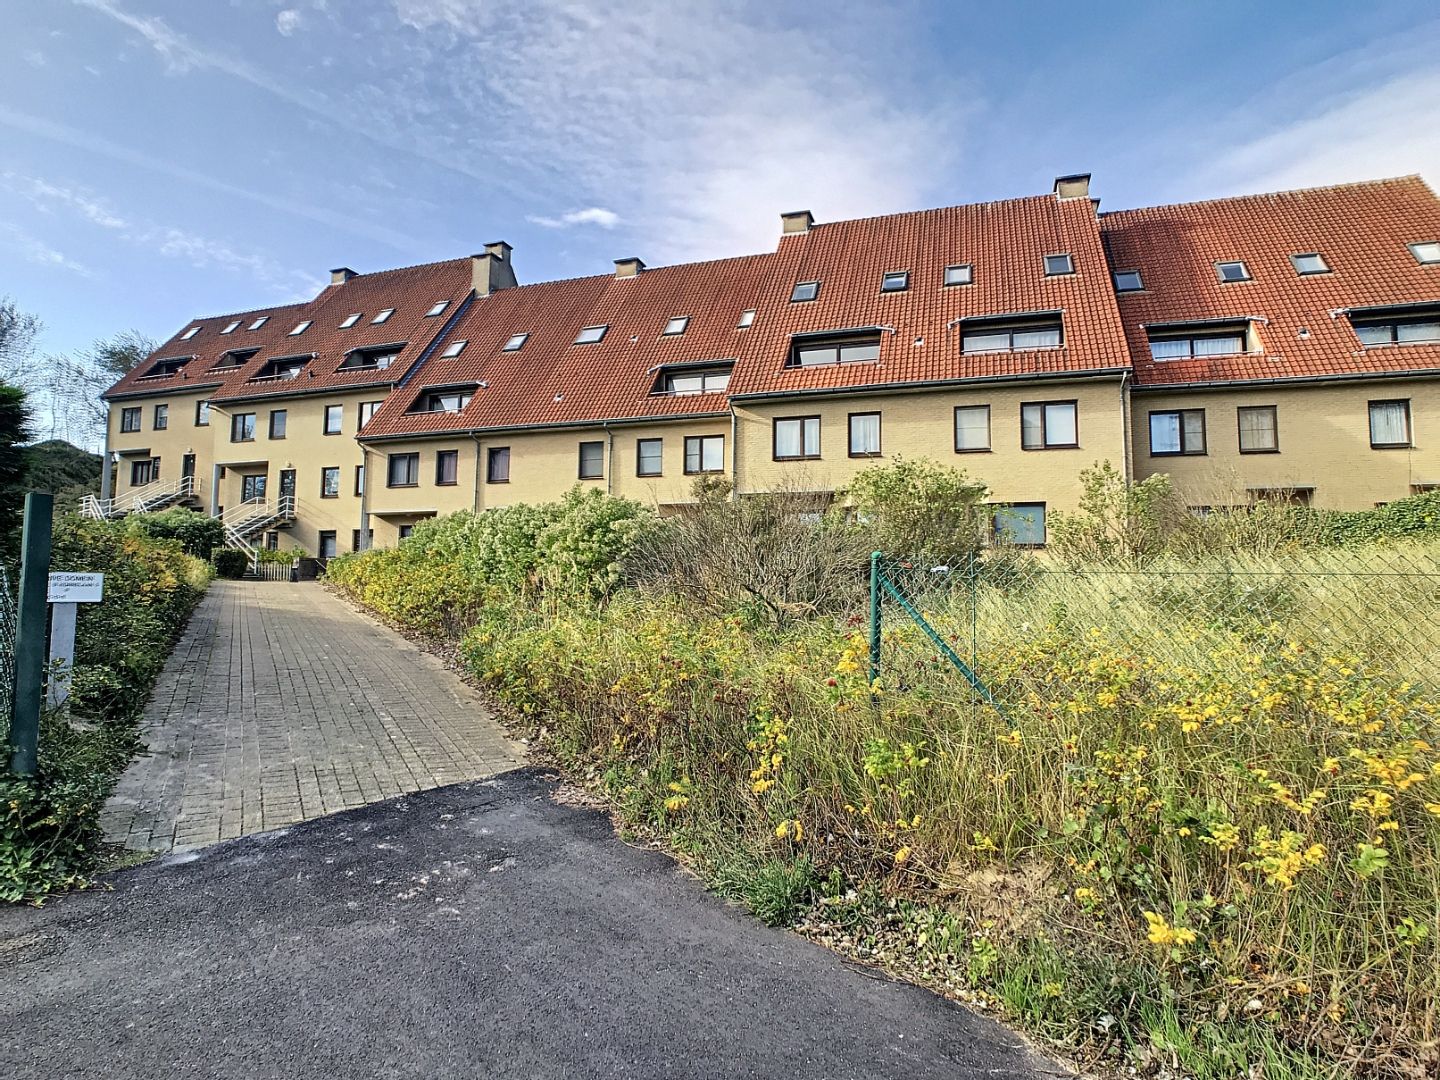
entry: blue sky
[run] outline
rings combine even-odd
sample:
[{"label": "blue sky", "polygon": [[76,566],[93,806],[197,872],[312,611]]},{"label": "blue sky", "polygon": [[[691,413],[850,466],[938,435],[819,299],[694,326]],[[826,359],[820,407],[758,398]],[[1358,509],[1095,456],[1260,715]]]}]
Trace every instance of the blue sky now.
[{"label": "blue sky", "polygon": [[468,254],[497,238],[511,241],[522,282],[609,271],[612,259],[636,254],[652,265],[772,249],[781,211],[808,207],[821,221],[1048,191],[1055,174],[1089,170],[1106,209],[1419,172],[1440,187],[1440,13],[1433,2],[981,3],[800,3],[760,0],[0,0],[0,291],[46,321],[45,350],[65,352],[127,327],[165,338],[192,317],[307,297],[339,264],[367,271]]}]

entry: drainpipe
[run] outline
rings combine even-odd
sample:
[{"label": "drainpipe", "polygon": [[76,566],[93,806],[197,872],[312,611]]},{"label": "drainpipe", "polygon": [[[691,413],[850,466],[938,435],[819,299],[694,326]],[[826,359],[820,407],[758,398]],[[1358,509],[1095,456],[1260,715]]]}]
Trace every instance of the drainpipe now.
[{"label": "drainpipe", "polygon": [[606,495],[613,495],[614,463],[614,443],[613,430],[607,420],[604,424],[607,440]]},{"label": "drainpipe", "polygon": [[107,414],[102,461],[102,473],[100,487],[100,499],[103,504],[108,504],[112,496],[113,485],[109,419]]},{"label": "drainpipe", "polygon": [[1122,464],[1125,483],[1128,487],[1132,481],[1132,438],[1127,381],[1130,375],[1129,371],[1122,371],[1120,382],[1120,402],[1122,422],[1122,437],[1123,459]]},{"label": "drainpipe", "polygon": [[222,466],[217,463],[212,466],[212,481],[210,489],[209,507],[210,517],[216,517],[219,513],[219,492]]},{"label": "drainpipe", "polygon": [[738,415],[732,400],[729,404],[731,420],[730,445],[731,459],[732,501],[738,501],[739,489],[738,463],[739,459],[738,446]]},{"label": "drainpipe", "polygon": [[359,551],[366,551],[371,547],[370,538],[369,515],[369,495],[372,480],[369,448],[361,444],[362,456],[363,480],[360,496],[359,524],[360,534]]},{"label": "drainpipe", "polygon": [[475,472],[473,510],[478,513],[481,508],[482,484],[482,448],[480,436],[472,431],[471,436],[475,446]]}]

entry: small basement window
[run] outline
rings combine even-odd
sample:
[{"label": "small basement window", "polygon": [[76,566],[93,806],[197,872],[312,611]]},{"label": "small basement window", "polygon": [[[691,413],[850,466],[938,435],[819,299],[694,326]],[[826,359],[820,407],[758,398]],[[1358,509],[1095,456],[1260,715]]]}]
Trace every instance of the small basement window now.
[{"label": "small basement window", "polygon": [[880,333],[867,331],[853,334],[803,337],[793,341],[788,367],[807,367],[849,363],[876,362],[880,356]]},{"label": "small basement window", "polygon": [[820,289],[820,281],[804,281],[795,283],[789,302],[803,302],[817,300]]},{"label": "small basement window", "polygon": [[881,288],[881,293],[906,291],[909,287],[910,272],[906,270],[885,273],[882,277]]},{"label": "small basement window", "polygon": [[1251,280],[1251,275],[1245,262],[1236,260],[1234,261],[1220,261],[1215,264],[1218,277],[1221,283],[1233,283]]},{"label": "small basement window", "polygon": [[289,380],[297,378],[310,362],[310,356],[274,358],[266,362],[256,374],[251,377],[251,381],[256,381],[273,379],[278,380]]},{"label": "small basement window", "polygon": [[1117,271],[1113,276],[1115,290],[1120,293],[1142,291],[1144,287],[1141,274],[1137,269],[1127,271]]},{"label": "small basement window", "polygon": [[1152,357],[1158,361],[1246,354],[1249,329],[1248,322],[1226,323],[1183,326],[1152,326],[1147,329]]},{"label": "small basement window", "polygon": [[426,313],[425,318],[438,316],[446,310],[449,304],[449,300],[443,300],[435,303]]},{"label": "small basement window", "polygon": [[954,264],[945,267],[943,274],[943,286],[950,286],[969,285],[973,283],[973,264]]},{"label": "small basement window", "polygon": [[382,345],[355,349],[348,353],[345,359],[337,370],[341,371],[360,370],[385,370],[396,361],[405,347],[405,342]]},{"label": "small basement window", "polygon": [[599,343],[604,337],[608,329],[608,324],[583,327],[574,340],[573,344],[586,344]]},{"label": "small basement window", "polygon": [[1316,253],[1291,254],[1290,259],[1297,273],[1302,276],[1330,273],[1330,269],[1321,254]]},{"label": "small basement window", "polygon": [[502,347],[502,351],[517,351],[521,349],[529,337],[529,332],[525,333],[516,333],[509,338]]},{"label": "small basement window", "polygon": [[356,325],[363,316],[363,313],[351,313],[339,324],[339,328],[343,329],[347,329]]},{"label": "small basement window", "polygon": [[458,357],[468,344],[468,341],[461,339],[450,343],[441,354],[441,358],[445,359]]},{"label": "small basement window", "polygon": [[690,320],[690,316],[677,316],[669,319],[664,327],[663,334],[669,336],[680,335],[684,334],[688,326]]},{"label": "small basement window", "polygon": [[383,324],[394,314],[395,308],[384,308],[371,320],[371,325]]},{"label": "small basement window", "polygon": [[966,319],[962,321],[962,353],[1003,352],[1062,347],[1063,343],[1063,322],[1059,312],[1051,312],[1011,316]]},{"label": "small basement window", "polygon": [[1075,273],[1072,256],[1068,253],[1059,253],[1044,256],[1044,267],[1046,276],[1061,276]]}]

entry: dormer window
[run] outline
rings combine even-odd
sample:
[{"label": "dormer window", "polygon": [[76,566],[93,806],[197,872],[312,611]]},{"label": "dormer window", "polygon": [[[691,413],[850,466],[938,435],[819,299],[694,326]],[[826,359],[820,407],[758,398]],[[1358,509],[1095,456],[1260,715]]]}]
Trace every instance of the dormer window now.
[{"label": "dormer window", "polygon": [[502,351],[518,351],[523,347],[529,336],[528,332],[513,334],[505,343],[502,348]]},{"label": "dormer window", "polygon": [[350,313],[339,325],[339,329],[347,329],[356,325],[363,316],[363,313]]},{"label": "dormer window", "polygon": [[675,336],[684,334],[688,326],[690,320],[690,316],[677,316],[669,319],[666,324],[663,331],[663,335],[668,336]]},{"label": "dormer window", "polygon": [[909,270],[884,273],[882,277],[881,288],[882,293],[906,291],[909,287]]},{"label": "dormer window", "polygon": [[384,370],[393,364],[401,355],[406,343],[391,343],[382,345],[359,348],[350,351],[338,369],[339,371],[360,370]]},{"label": "dormer window", "polygon": [[1179,360],[1243,354],[1248,351],[1250,327],[1248,320],[1198,324],[1150,325],[1147,329],[1152,357],[1158,361]]},{"label": "dormer window", "polygon": [[818,298],[820,287],[820,281],[801,281],[794,285],[790,299],[791,303],[812,301]]},{"label": "dormer window", "polygon": [[249,349],[237,349],[228,351],[222,355],[211,370],[225,370],[241,367],[258,353],[258,349],[253,348]]},{"label": "dormer window", "polygon": [[1251,280],[1251,275],[1245,262],[1236,260],[1234,261],[1220,261],[1215,264],[1217,275],[1221,283],[1235,283]]},{"label": "dormer window", "polygon": [[1058,253],[1044,256],[1044,268],[1046,276],[1061,276],[1075,273],[1072,256],[1068,253]]},{"label": "dormer window", "polygon": [[1406,245],[1417,262],[1422,265],[1431,265],[1440,264],[1440,242],[1419,242]]},{"label": "dormer window", "polygon": [[796,335],[792,340],[791,356],[786,364],[790,367],[809,367],[851,363],[875,362],[879,360],[880,350],[880,333],[876,330],[867,329],[857,331],[822,334]]},{"label": "dormer window", "polygon": [[687,396],[708,393],[720,393],[728,390],[733,364],[715,364],[706,366],[688,366],[662,370],[651,393],[679,396]]},{"label": "dormer window", "polygon": [[232,334],[241,324],[241,320],[234,320],[226,325],[220,332],[222,334]]},{"label": "dormer window", "polygon": [[1350,319],[1356,334],[1363,346],[1374,346],[1440,343],[1440,305],[1408,305],[1402,307],[1380,308],[1351,312]]},{"label": "dormer window", "polygon": [[188,340],[194,338],[201,328],[200,326],[195,326],[190,328],[181,335],[181,340]]},{"label": "dormer window", "polygon": [[1294,253],[1289,257],[1298,275],[1304,276],[1329,273],[1330,269],[1320,253]]},{"label": "dormer window", "polygon": [[376,325],[383,324],[394,314],[395,308],[384,308],[371,320],[371,325]]},{"label": "dormer window", "polygon": [[465,348],[469,341],[461,339],[450,343],[440,354],[442,359],[448,359],[458,357]]},{"label": "dormer window", "polygon": [[419,397],[410,412],[460,412],[470,403],[476,388],[473,384],[468,386],[436,388],[426,392]]},{"label": "dormer window", "polygon": [[304,333],[312,324],[312,320],[303,320],[292,329],[287,336],[298,336]]},{"label": "dormer window", "polygon": [[269,316],[261,316],[252,321],[247,328],[247,332],[252,332],[258,330],[269,320]]},{"label": "dormer window", "polygon": [[753,325],[756,314],[756,309],[745,309],[741,314],[737,325],[737,329],[746,329]]},{"label": "dormer window", "polygon": [[250,381],[273,380],[292,380],[298,377],[308,364],[311,358],[306,356],[274,358],[266,362]]},{"label": "dormer window", "polygon": [[425,317],[436,317],[443,313],[449,305],[449,300],[436,302],[426,313]]},{"label": "dormer window", "polygon": [[572,342],[577,345],[599,343],[605,335],[608,329],[608,324],[583,327]]},{"label": "dormer window", "polygon": [[161,358],[154,361],[150,366],[139,378],[146,379],[168,377],[178,374],[193,357],[174,357],[172,358]]},{"label": "dormer window", "polygon": [[1137,269],[1127,271],[1117,271],[1113,276],[1115,290],[1120,293],[1142,291],[1144,287],[1141,274]]},{"label": "dormer window", "polygon": [[944,287],[952,286],[969,285],[973,283],[973,264],[953,264],[945,267],[942,280]]},{"label": "dormer window", "polygon": [[963,353],[1006,352],[1059,347],[1063,345],[1063,322],[1060,312],[1038,312],[1027,314],[966,319],[961,322]]}]

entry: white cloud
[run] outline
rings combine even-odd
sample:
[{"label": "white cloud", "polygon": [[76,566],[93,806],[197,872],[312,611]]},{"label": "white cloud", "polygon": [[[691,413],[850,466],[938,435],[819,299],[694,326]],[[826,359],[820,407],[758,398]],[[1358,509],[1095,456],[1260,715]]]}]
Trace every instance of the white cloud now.
[{"label": "white cloud", "polygon": [[561,229],[579,225],[595,225],[605,229],[614,229],[620,222],[620,216],[613,211],[600,207],[590,207],[562,214],[558,217],[534,216],[527,216],[527,220],[542,227]]},{"label": "white cloud", "polygon": [[276,17],[276,27],[279,33],[284,36],[291,36],[299,29],[302,23],[302,17],[301,12],[295,9],[286,9],[279,12]]},{"label": "white cloud", "polygon": [[88,267],[52,247],[13,224],[0,223],[0,242],[18,253],[30,263],[44,267],[63,269],[89,279],[95,275]]}]

